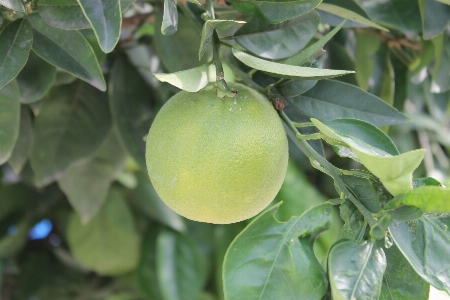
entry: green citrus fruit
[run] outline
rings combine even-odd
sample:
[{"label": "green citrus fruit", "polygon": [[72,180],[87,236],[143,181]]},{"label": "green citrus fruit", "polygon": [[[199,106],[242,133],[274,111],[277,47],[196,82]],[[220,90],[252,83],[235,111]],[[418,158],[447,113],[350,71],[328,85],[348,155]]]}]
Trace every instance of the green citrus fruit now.
[{"label": "green citrus fruit", "polygon": [[281,186],[286,172],[288,159],[288,147],[286,135],[279,116],[267,98],[244,85],[231,83],[230,88],[237,91],[236,97],[221,99],[216,96],[215,88],[211,85],[196,93],[180,92],[168,100],[157,115],[147,136],[146,159],[149,176],[159,196],[169,207],[179,214],[191,220],[220,224],[232,223],[247,219],[261,212],[275,197]]}]

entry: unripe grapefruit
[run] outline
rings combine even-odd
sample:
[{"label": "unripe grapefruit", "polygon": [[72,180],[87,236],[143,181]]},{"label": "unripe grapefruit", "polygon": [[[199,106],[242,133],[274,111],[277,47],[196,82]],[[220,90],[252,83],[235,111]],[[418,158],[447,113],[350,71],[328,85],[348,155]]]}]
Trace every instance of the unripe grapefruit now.
[{"label": "unripe grapefruit", "polygon": [[149,176],[157,193],[166,204],[177,213],[191,220],[220,224],[234,223],[254,216],[263,210],[275,197],[281,186],[286,172],[288,159],[288,147],[286,135],[279,117],[269,100],[257,92],[241,84],[229,84],[230,88],[237,91],[237,96],[223,99],[217,97],[215,88],[211,85],[196,93],[180,92],[167,101],[155,118],[148,135],[146,149],[146,159]]}]

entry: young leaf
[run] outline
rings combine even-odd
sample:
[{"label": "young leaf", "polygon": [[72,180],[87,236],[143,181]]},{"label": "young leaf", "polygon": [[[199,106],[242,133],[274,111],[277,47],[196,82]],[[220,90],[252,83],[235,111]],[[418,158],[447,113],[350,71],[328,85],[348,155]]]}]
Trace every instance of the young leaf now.
[{"label": "young leaf", "polygon": [[40,0],[37,4],[39,13],[42,18],[51,26],[67,30],[76,30],[90,28],[90,23],[86,18],[84,14],[82,9],[76,0]]},{"label": "young leaf", "polygon": [[[407,117],[379,98],[366,92],[355,86],[341,82],[332,80],[320,80],[312,89],[301,95],[286,99],[292,105],[307,115],[323,121],[341,118],[350,118],[362,120],[377,126],[401,123],[411,120]],[[346,95],[342,97],[338,95]]]},{"label": "young leaf", "polygon": [[166,229],[162,229],[158,235],[156,245],[156,259],[157,277],[164,300],[186,300],[197,299],[203,287],[206,276],[202,258],[195,244],[185,236],[180,233]]},{"label": "young leaf", "polygon": [[70,216],[67,227],[67,241],[72,254],[82,265],[103,275],[116,276],[134,270],[137,266],[139,258],[140,240],[140,236],[138,235],[132,214],[123,196],[119,190],[112,189],[109,194],[105,204],[95,217],[93,217],[88,224],[83,225],[80,217],[77,213],[73,212]]},{"label": "young leaf", "polygon": [[370,300],[379,298],[384,273],[386,269],[386,257],[381,247],[371,242],[364,242],[360,244],[350,241],[346,241],[335,245],[330,251],[328,259],[328,265],[330,285],[333,299],[339,300],[349,299]]},{"label": "young leaf", "polygon": [[447,259],[450,252],[450,234],[448,229],[450,225],[450,218],[448,215],[426,214],[415,221],[405,222],[400,222],[396,221],[389,227],[389,231],[397,246],[402,253],[417,273],[426,281],[438,289],[450,292],[450,260]]},{"label": "young leaf", "polygon": [[121,29],[122,20],[120,4],[120,0],[77,0],[82,9],[85,16],[91,25],[103,52],[108,53],[112,51],[119,40]]},{"label": "young leaf", "polygon": [[243,63],[248,66],[255,69],[260,70],[266,73],[275,77],[287,78],[296,79],[317,79],[330,78],[339,76],[351,73],[355,73],[353,71],[333,70],[313,68],[302,67],[283,64],[278,63],[265,60],[259,58],[233,48],[232,52],[235,57]]},{"label": "young leaf", "polygon": [[300,216],[293,217],[287,222],[281,223],[275,219],[275,214],[278,208],[279,204],[267,210],[255,219],[237,236],[228,249],[225,257],[223,274],[225,299],[240,299],[244,294],[247,299],[297,299],[300,294],[305,299],[321,299],[326,291],[326,278],[323,270],[313,253],[312,246],[315,239],[318,235],[329,228],[331,223],[332,205],[324,204],[313,207]]},{"label": "young leaf", "polygon": [[450,213],[450,189],[437,186],[426,186],[413,189],[406,194],[399,196],[403,204],[407,205],[411,205],[419,208],[425,212]]},{"label": "young leaf", "polygon": [[316,7],[322,0],[297,0],[279,1],[275,0],[259,1],[235,0],[230,0],[230,2],[234,8],[240,12],[248,15],[257,16],[266,20],[270,23],[280,23],[294,18],[307,13]]},{"label": "young leaf", "polygon": [[0,89],[13,80],[22,69],[27,61],[33,40],[32,28],[27,20],[21,19],[22,20],[17,20],[7,25],[0,33],[0,40],[2,41],[0,44]]},{"label": "young leaf", "polygon": [[31,150],[32,142],[33,144],[32,128],[30,112],[29,108],[25,105],[21,105],[20,112],[20,124],[19,135],[14,147],[13,151],[8,161],[8,163],[13,169],[16,174],[19,174],[23,168],[27,160]]},{"label": "young leaf", "polygon": [[80,160],[70,165],[63,173],[58,182],[61,189],[66,195],[70,203],[76,212],[80,215],[82,224],[86,224],[98,212],[105,201],[112,182],[118,174],[125,162],[126,154],[119,142],[116,134],[114,130],[110,130],[97,151],[91,156],[85,159]]},{"label": "young leaf", "polygon": [[22,1],[18,0],[0,0],[0,5],[2,5],[12,10],[20,12],[25,12],[25,9],[22,3]]},{"label": "young leaf", "polygon": [[200,90],[205,87],[208,83],[208,68],[209,64],[205,64],[191,69],[168,74],[156,73],[153,74],[158,80],[163,82],[167,82],[183,90],[190,92],[196,92]]},{"label": "young leaf", "polygon": [[44,99],[38,115],[35,120],[33,133],[35,140],[31,152],[30,159],[31,165],[35,173],[37,185],[42,186],[47,184],[60,177],[63,171],[73,162],[81,158],[91,155],[100,145],[111,127],[111,120],[106,94],[80,81],[76,81],[74,84],[54,87]]},{"label": "young leaf", "polygon": [[336,15],[345,19],[347,19],[363,24],[379,29],[384,31],[388,31],[387,29],[373,22],[367,18],[359,14],[352,10],[340,5],[339,1],[332,1],[332,4],[323,2],[318,5],[317,9]]},{"label": "young leaf", "polygon": [[37,14],[31,14],[28,18],[33,27],[33,33],[34,37],[33,46],[33,50],[42,58],[52,64],[70,73],[91,84],[102,91],[106,91],[106,85],[97,60],[95,55],[90,45],[80,33],[76,31],[68,31],[52,27],[44,22],[44,20]]},{"label": "young leaf", "polygon": [[237,30],[233,37],[240,45],[248,50],[252,53],[260,57],[273,60],[286,58],[296,53],[303,48],[308,43],[315,33],[320,20],[320,17],[316,10],[291,20],[278,24],[271,24],[264,20],[257,17],[252,18],[244,25]]},{"label": "young leaf", "polygon": [[164,35],[170,35],[174,34],[177,30],[178,26],[178,12],[175,0],[164,0],[164,7],[163,18],[161,28],[161,33]]},{"label": "young leaf", "polygon": [[14,80],[0,89],[0,165],[7,161],[10,157],[12,153],[19,134],[20,122],[20,101],[19,99],[20,95],[18,86],[16,81]]},{"label": "young leaf", "polygon": [[445,30],[450,21],[450,7],[442,3],[432,0],[424,0],[423,2],[419,2],[419,4],[424,3],[424,8],[421,7],[422,16],[423,24],[423,38],[427,40],[433,38],[437,36]]},{"label": "young leaf", "polygon": [[215,19],[213,20],[207,20],[203,26],[202,31],[201,40],[199,49],[199,53],[198,55],[200,60],[206,52],[210,45],[212,38],[214,30],[226,30],[232,27],[237,24],[244,24],[245,22],[244,21],[224,20]]}]

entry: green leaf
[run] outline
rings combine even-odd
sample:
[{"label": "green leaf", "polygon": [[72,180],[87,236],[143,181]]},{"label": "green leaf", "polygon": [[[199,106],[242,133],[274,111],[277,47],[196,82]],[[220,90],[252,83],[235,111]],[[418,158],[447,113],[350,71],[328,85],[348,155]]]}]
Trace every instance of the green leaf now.
[{"label": "green leaf", "polygon": [[333,70],[313,68],[302,67],[283,64],[278,63],[265,60],[259,58],[233,48],[232,52],[235,57],[243,63],[248,66],[255,69],[260,70],[266,73],[275,77],[287,78],[296,79],[318,79],[329,78],[343,75],[351,73],[355,73],[353,71]]},{"label": "green leaf", "polygon": [[82,9],[76,0],[40,0],[37,4],[39,9],[39,13],[42,18],[51,26],[63,29],[70,30],[74,30],[90,28],[90,23],[85,17]]},{"label": "green leaf", "polygon": [[450,252],[450,234],[448,229],[450,225],[450,218],[448,215],[426,214],[417,220],[408,222],[400,222],[396,221],[389,227],[389,231],[396,245],[417,273],[426,281],[438,289],[450,292],[450,260],[447,259]]},{"label": "green leaf", "polygon": [[164,7],[163,18],[161,28],[161,33],[164,35],[170,35],[174,34],[177,30],[178,26],[178,12],[175,0],[164,0]]},{"label": "green leaf", "polygon": [[125,152],[119,142],[115,131],[111,130],[107,135],[98,149],[93,155],[84,159],[77,161],[66,168],[58,182],[61,189],[66,195],[70,203],[76,212],[80,215],[82,223],[85,224],[98,212],[105,201],[112,182],[122,168],[125,162],[126,156]]},{"label": "green leaf", "polygon": [[366,226],[364,218],[356,207],[350,200],[346,199],[340,206],[340,213],[341,219],[345,222],[341,229],[341,236],[340,234],[341,239],[350,239],[356,241],[360,236],[364,236]]},{"label": "green leaf", "polygon": [[333,300],[349,299],[348,300],[356,299],[360,300],[373,299],[378,299],[380,295],[383,276],[386,269],[386,257],[382,249],[374,243],[366,242],[359,244],[352,241],[347,241],[336,244],[330,251],[328,261],[329,278]]},{"label": "green leaf", "polygon": [[203,287],[204,282],[206,278],[206,274],[200,254],[194,243],[185,236],[180,233],[166,229],[162,229],[158,235],[156,245],[156,257],[157,277],[164,300],[186,300],[197,299]]},{"label": "green leaf", "polygon": [[144,139],[156,114],[156,110],[153,106],[152,102],[154,102],[155,92],[145,81],[133,65],[124,56],[120,56],[115,59],[110,75],[109,86],[109,103],[114,123],[116,127],[121,142],[123,146],[139,164],[144,169],[146,169],[145,154],[145,143]]},{"label": "green leaf", "polygon": [[356,54],[355,65],[356,77],[358,84],[363,90],[368,91],[369,89],[369,84],[372,83],[372,85],[381,83],[381,80],[376,80],[380,78],[372,78],[372,74],[376,66],[378,70],[378,65],[383,63],[379,61],[377,53],[381,46],[382,42],[378,35],[374,33],[363,33],[355,32],[356,40]]},{"label": "green leaf", "polygon": [[406,194],[398,196],[400,197],[403,204],[407,205],[411,205],[419,208],[425,212],[450,213],[450,189],[437,186],[426,186],[416,188],[410,191]]},{"label": "green leaf", "polygon": [[395,245],[384,249],[387,261],[387,265],[383,280],[382,290],[381,291],[380,300],[408,300],[412,299],[423,300],[427,300],[429,293],[429,284],[416,274],[414,270],[409,263]]},{"label": "green leaf", "polygon": [[450,5],[450,0],[435,0],[442,3],[443,3],[447,5]]},{"label": "green leaf", "polygon": [[322,0],[291,0],[283,1],[273,0],[259,1],[237,0],[231,0],[229,1],[236,10],[247,15],[257,16],[268,21],[270,23],[280,23],[294,18],[307,13],[315,8]]},{"label": "green leaf", "polygon": [[370,212],[374,213],[378,213],[380,209],[380,198],[378,194],[379,188],[374,180],[372,180],[356,176],[342,175],[341,178],[348,187],[353,194]]},{"label": "green leaf", "polygon": [[106,91],[106,84],[94,53],[90,45],[80,33],[76,31],[69,31],[56,28],[47,25],[41,17],[36,14],[32,14],[28,18],[33,27],[33,33],[34,37],[33,46],[33,50],[42,58],[48,62],[72,74],[89,83],[102,91]]},{"label": "green leaf", "polygon": [[257,17],[251,18],[246,24],[239,28],[233,36],[237,43],[248,50],[252,53],[260,57],[268,59],[283,59],[291,56],[299,51],[306,46],[317,30],[320,19],[320,15],[315,10],[291,20],[278,24],[271,24],[264,20]]},{"label": "green leaf", "polygon": [[423,10],[421,9],[422,14],[423,26],[423,38],[428,40],[437,36],[445,30],[450,21],[450,6],[440,3],[435,0],[424,0],[424,6]]},{"label": "green leaf", "polygon": [[346,23],[346,19],[337,26],[332,30],[320,39],[292,56],[285,59],[278,61],[281,63],[291,65],[300,65],[312,56],[324,46],[342,27]]},{"label": "green leaf", "polygon": [[147,173],[139,172],[136,175],[138,180],[138,184],[132,197],[133,203],[147,216],[175,230],[182,232],[186,232],[187,230],[186,226],[182,217],[169,208],[159,197],[150,181]]},{"label": "green leaf", "polygon": [[2,41],[0,44],[0,89],[13,80],[22,69],[27,61],[33,40],[33,35],[31,27],[27,20],[21,19],[22,20],[17,20],[7,25],[0,33],[0,40]]},{"label": "green leaf", "polygon": [[208,83],[208,68],[209,64],[205,64],[198,67],[173,73],[166,74],[160,73],[156,73],[152,74],[160,81],[163,82],[167,82],[185,91],[192,92],[196,92],[204,88]]},{"label": "green leaf", "polygon": [[450,72],[450,34],[446,34],[445,32],[433,40],[435,47],[435,62],[432,77],[431,93],[442,93],[450,90],[450,81],[448,79]]},{"label": "green leaf", "polygon": [[13,169],[16,174],[19,174],[23,168],[27,160],[30,153],[33,140],[32,131],[32,127],[31,120],[30,111],[28,107],[23,104],[20,109],[20,124],[19,135],[14,147],[13,151],[8,161],[8,163]]},{"label": "green leaf", "polygon": [[119,39],[121,30],[122,20],[120,2],[119,0],[77,0],[82,9],[85,16],[91,25],[94,31],[101,48],[106,54],[112,51],[116,45]]},{"label": "green leaf", "polygon": [[49,64],[43,60],[32,51],[31,51],[26,64],[22,70],[18,75],[16,79],[20,89],[20,101],[23,103],[30,103],[35,102],[43,98],[45,94],[49,91],[55,80],[56,76],[56,69],[53,65]]},{"label": "green leaf", "polygon": [[300,294],[305,299],[321,299],[326,291],[326,280],[324,272],[314,255],[312,248],[315,238],[321,233],[329,228],[331,223],[332,208],[331,204],[323,204],[310,209],[300,216],[293,217],[287,222],[281,223],[274,218],[279,205],[274,206],[256,218],[237,236],[228,249],[224,263],[224,283],[225,299],[243,299],[243,295],[248,299],[297,299]]},{"label": "green leaf", "polygon": [[22,249],[25,245],[27,241],[30,225],[28,221],[24,219],[17,224],[17,228],[15,234],[8,234],[0,239],[0,258],[9,257],[15,254]]},{"label": "green leaf", "polygon": [[[355,86],[337,81],[329,80],[320,80],[312,89],[301,95],[286,99],[293,106],[307,115],[323,121],[341,118],[351,118],[365,121],[377,126],[401,123],[411,120],[410,119],[377,97],[366,92]],[[346,95],[340,97],[336,95]]]},{"label": "green leaf", "polygon": [[[388,31],[387,29],[375,23],[361,15],[354,12],[354,11],[341,6],[336,5],[322,2],[318,5],[317,9],[336,15],[345,19],[347,19],[363,24],[379,29],[384,31]],[[334,1],[334,3],[340,3],[335,1]]]},{"label": "green leaf", "polygon": [[286,82],[278,85],[275,85],[276,90],[285,98],[289,98],[298,96],[313,88],[318,81],[316,80],[290,80]]},{"label": "green leaf", "polygon": [[80,217],[77,213],[73,212],[70,216],[67,227],[67,241],[72,254],[80,262],[86,267],[102,275],[116,276],[130,271],[136,268],[139,260],[140,238],[136,230],[132,214],[120,191],[112,189],[109,194],[106,202],[97,215],[92,218],[88,224],[83,225]]},{"label": "green leaf", "polygon": [[14,80],[9,83],[0,89],[0,165],[7,161],[10,157],[14,148],[17,139],[19,134],[20,122],[20,110],[19,89],[16,81]]},{"label": "green leaf", "polygon": [[25,12],[25,9],[21,1],[19,0],[0,0],[0,5],[2,5],[12,10],[21,12]]},{"label": "green leaf", "polygon": [[80,81],[76,81],[74,84],[54,87],[44,99],[38,115],[35,120],[33,133],[35,140],[31,152],[30,159],[31,165],[35,173],[37,185],[41,186],[47,184],[60,177],[63,171],[72,163],[77,160],[90,155],[98,148],[111,128],[111,121],[106,94]]},{"label": "green leaf", "polygon": [[237,24],[245,24],[245,22],[243,21],[225,20],[215,19],[213,20],[207,20],[204,24],[202,30],[202,34],[201,39],[198,56],[199,56],[199,60],[201,59],[208,49],[211,43],[212,38],[214,30],[225,30],[229,29]]}]

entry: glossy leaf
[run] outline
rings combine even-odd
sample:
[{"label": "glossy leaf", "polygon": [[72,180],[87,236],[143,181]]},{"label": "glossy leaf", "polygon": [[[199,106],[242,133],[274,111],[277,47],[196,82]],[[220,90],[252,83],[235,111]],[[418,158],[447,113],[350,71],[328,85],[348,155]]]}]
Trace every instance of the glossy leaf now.
[{"label": "glossy leaf", "polygon": [[201,59],[208,49],[210,47],[214,30],[225,30],[229,29],[237,24],[244,24],[244,21],[224,20],[216,19],[211,20],[207,20],[204,24],[202,29],[202,33],[198,57],[199,55],[199,60]]},{"label": "glossy leaf", "polygon": [[386,257],[382,249],[374,243],[366,242],[359,244],[352,241],[347,241],[336,244],[330,251],[328,261],[329,277],[332,295],[333,299],[337,300],[346,299],[350,300],[354,299],[363,300],[367,299],[374,300],[379,298],[384,273],[386,269]]},{"label": "glossy leaf", "polygon": [[416,188],[408,192],[407,194],[399,196],[403,204],[407,205],[411,205],[419,208],[425,212],[450,213],[450,189],[437,186],[428,186]]},{"label": "glossy leaf", "polygon": [[299,52],[285,59],[278,61],[281,63],[291,65],[300,65],[306,61],[306,60],[312,56],[324,46],[342,27],[345,24],[346,20],[344,20],[337,26],[320,39],[314,43],[308,46]]},{"label": "glossy leaf", "polygon": [[278,24],[271,24],[264,20],[257,17],[252,18],[244,25],[237,30],[233,37],[240,45],[254,54],[260,57],[273,60],[286,58],[291,56],[299,51],[306,46],[317,30],[320,19],[319,15],[315,10],[306,14],[291,20]]},{"label": "glossy leaf", "polygon": [[20,124],[19,135],[14,147],[13,151],[8,161],[8,163],[13,169],[16,174],[19,174],[23,168],[27,160],[30,153],[33,140],[31,119],[30,112],[29,108],[25,105],[21,105],[20,112]]},{"label": "glossy leaf", "polygon": [[174,34],[177,30],[178,26],[178,12],[175,0],[164,0],[164,8],[162,24],[161,29],[161,33],[165,35],[170,35]]},{"label": "glossy leaf", "polygon": [[384,31],[388,31],[387,29],[375,23],[361,15],[354,12],[354,11],[341,6],[335,5],[334,3],[338,3],[340,2],[333,1],[333,4],[323,2],[318,5],[317,9],[336,15],[345,19],[347,19],[363,24],[379,29]]},{"label": "glossy leaf", "polygon": [[412,299],[423,300],[427,300],[429,293],[429,284],[416,274],[414,270],[409,263],[395,245],[384,249],[387,261],[387,265],[383,280],[382,290],[381,291],[380,300],[408,300]]},{"label": "glossy leaf", "polygon": [[389,227],[389,231],[397,246],[402,253],[417,273],[426,281],[438,289],[450,292],[450,262],[447,258],[450,251],[450,234],[448,229],[450,225],[450,219],[448,215],[426,214],[417,220],[408,222],[395,222]]},{"label": "glossy leaf", "polygon": [[156,257],[157,277],[160,284],[161,292],[164,300],[186,300],[197,299],[203,287],[206,276],[200,254],[194,243],[185,236],[179,233],[165,229],[164,228],[158,235],[156,245]]},{"label": "glossy leaf", "polygon": [[20,99],[22,103],[31,103],[42,99],[54,83],[56,75],[56,68],[52,65],[43,60],[32,51],[31,51],[26,64],[17,77],[17,82],[20,89]]},{"label": "glossy leaf", "polygon": [[209,64],[205,64],[198,67],[190,69],[168,74],[156,73],[152,74],[160,81],[163,82],[167,82],[185,91],[192,92],[196,92],[204,88],[208,83],[208,68]]},{"label": "glossy leaf", "polygon": [[322,0],[309,0],[279,1],[275,0],[263,1],[232,0],[230,2],[235,9],[242,13],[254,16],[257,16],[264,19],[270,23],[280,23],[294,18],[307,13],[316,7]]},{"label": "glossy leaf", "polygon": [[95,55],[91,47],[82,35],[76,31],[68,31],[52,27],[44,22],[42,18],[36,14],[32,14],[28,18],[33,27],[33,33],[34,37],[33,46],[33,50],[42,58],[52,64],[72,74],[89,83],[102,91],[106,90],[106,85]]},{"label": "glossy leaf", "polygon": [[264,60],[233,48],[232,52],[234,56],[243,63],[248,66],[255,69],[260,70],[266,73],[275,77],[287,78],[296,79],[317,79],[330,78],[340,76],[345,74],[354,73],[353,71],[333,70],[313,68],[302,67],[283,64]]},{"label": "glossy leaf", "polygon": [[119,191],[112,189],[108,196],[106,203],[98,213],[85,225],[81,222],[81,218],[77,213],[73,212],[70,216],[67,227],[67,241],[71,252],[74,257],[86,267],[103,275],[117,275],[126,273],[136,268],[138,263],[139,257],[140,239],[135,227],[133,216],[122,195]]},{"label": "glossy leaf", "polygon": [[25,9],[21,1],[19,0],[0,0],[0,5],[6,6],[5,7],[15,11],[24,12],[25,10]]},{"label": "glossy leaf", "polygon": [[126,154],[120,143],[114,130],[111,130],[104,139],[96,152],[91,156],[83,159],[71,164],[68,168],[66,168],[58,182],[61,189],[66,195],[70,203],[76,212],[80,215],[82,223],[85,224],[98,212],[105,201],[112,182],[116,177],[123,166],[126,158]]},{"label": "glossy leaf", "polygon": [[435,67],[433,72],[432,79],[431,92],[436,93],[442,93],[446,91],[450,90],[450,80],[448,80],[450,72],[450,34],[445,34],[445,32],[433,40],[435,48],[435,57],[436,55],[435,63]]},{"label": "glossy leaf", "polygon": [[364,236],[366,227],[365,223],[364,218],[360,212],[350,200],[346,199],[343,204],[340,205],[340,215],[344,223],[341,229],[341,239],[349,239],[355,241],[361,236]]},{"label": "glossy leaf", "polygon": [[342,175],[341,177],[344,182],[352,193],[370,212],[374,213],[378,213],[381,207],[380,204],[380,196],[378,195],[379,189],[376,181],[356,176]]},{"label": "glossy leaf", "polygon": [[[377,97],[364,91],[357,87],[341,82],[330,80],[321,80],[311,89],[305,93],[296,97],[285,99],[292,105],[307,115],[323,121],[341,118],[350,118],[362,120],[377,126],[401,123],[411,120],[410,119]],[[338,97],[335,95],[345,95],[345,97]]]},{"label": "glossy leaf", "polygon": [[60,177],[62,173],[69,165],[77,160],[90,155],[99,147],[111,127],[111,121],[106,94],[80,81],[77,81],[71,85],[55,86],[44,99],[39,114],[35,120],[33,133],[35,140],[30,157],[31,165],[35,173],[37,185],[41,186],[47,184]]},{"label": "glossy leaf", "polygon": [[156,112],[153,104],[155,92],[145,81],[133,65],[124,57],[120,56],[115,59],[114,64],[111,71],[109,85],[109,103],[114,123],[116,126],[119,138],[123,146],[139,164],[144,169],[146,169],[145,154],[145,143],[144,138],[147,134]]},{"label": "glossy leaf", "polygon": [[253,220],[235,239],[227,250],[224,263],[224,285],[225,299],[241,299],[243,294],[248,299],[298,299],[298,294],[307,299],[321,299],[326,291],[326,278],[323,270],[312,251],[313,242],[318,235],[330,227],[332,208],[331,204],[322,204],[308,210],[300,216],[292,217],[288,222],[282,223],[276,220],[274,215],[279,205],[274,206]]},{"label": "glossy leaf", "polygon": [[0,165],[7,161],[10,157],[14,148],[17,139],[19,134],[20,124],[20,101],[19,99],[20,95],[18,86],[15,80],[0,89]]},{"label": "glossy leaf", "polygon": [[304,93],[312,88],[317,84],[318,80],[290,80],[286,82],[275,86],[276,89],[283,97],[288,98],[299,96],[299,95]]},{"label": "glossy leaf", "polygon": [[423,39],[430,39],[442,33],[449,23],[450,21],[450,6],[440,3],[435,0],[424,0],[424,6],[421,10],[422,14],[423,26]]},{"label": "glossy leaf", "polygon": [[101,48],[105,53],[111,52],[114,48],[118,41],[120,36],[122,20],[120,4],[120,0],[77,0],[82,9],[85,16],[91,25],[94,31]]},{"label": "glossy leaf", "polygon": [[42,18],[51,26],[59,28],[68,30],[72,30],[85,29],[90,27],[90,23],[86,18],[84,14],[82,9],[76,0],[40,0],[37,4],[39,9],[39,13]]},{"label": "glossy leaf", "polygon": [[0,44],[0,89],[14,79],[24,66],[27,60],[33,41],[33,36],[32,29],[28,21],[23,19],[21,20],[17,20],[7,25],[0,33],[0,40],[2,41]]}]

